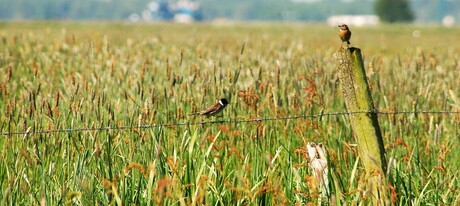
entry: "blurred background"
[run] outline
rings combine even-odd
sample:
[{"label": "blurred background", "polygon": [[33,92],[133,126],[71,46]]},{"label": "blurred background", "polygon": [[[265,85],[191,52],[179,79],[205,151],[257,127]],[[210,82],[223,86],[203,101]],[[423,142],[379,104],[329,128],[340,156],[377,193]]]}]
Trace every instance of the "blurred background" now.
[{"label": "blurred background", "polygon": [[331,24],[345,21],[355,25],[366,24],[377,24],[381,22],[411,22],[423,24],[427,23],[434,24],[443,24],[447,26],[455,25],[460,16],[460,0],[454,0],[152,0],[39,0],[0,0],[0,20],[14,20],[18,21],[29,20],[90,20],[146,22],[163,21],[168,21],[186,23],[200,21],[217,21],[222,22],[229,21],[267,21],[290,22],[327,22]]}]

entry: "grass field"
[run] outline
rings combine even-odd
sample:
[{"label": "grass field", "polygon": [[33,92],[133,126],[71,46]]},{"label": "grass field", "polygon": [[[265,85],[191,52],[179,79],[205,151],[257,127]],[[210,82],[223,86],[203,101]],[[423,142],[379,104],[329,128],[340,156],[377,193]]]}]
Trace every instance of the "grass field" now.
[{"label": "grass field", "polygon": [[[365,204],[361,164],[357,163],[357,147],[346,115],[333,115],[320,118],[303,118],[272,121],[205,124],[144,128],[140,126],[232,119],[244,120],[324,113],[342,112],[346,110],[332,54],[341,46],[336,27],[310,24],[230,24],[222,25],[204,24],[188,25],[166,24],[78,23],[46,22],[4,23],[0,24],[0,147],[1,205],[105,205],[112,204],[135,205],[290,205],[316,204],[320,195],[305,156],[305,144],[310,141],[321,142],[327,147],[331,195],[322,202],[333,204]],[[352,28],[352,45],[362,49],[375,106],[382,111],[460,111],[460,44],[458,40],[459,28],[445,28],[432,26],[388,25],[375,27]],[[392,186],[389,190],[398,196],[395,205],[460,205],[460,185],[459,180],[460,118],[458,114],[418,114],[378,115],[388,157],[394,159],[391,168]],[[188,113],[200,110],[224,96],[231,101],[222,118],[189,117]],[[16,132],[92,128],[134,127],[130,129],[99,130],[11,135],[6,133]]]}]

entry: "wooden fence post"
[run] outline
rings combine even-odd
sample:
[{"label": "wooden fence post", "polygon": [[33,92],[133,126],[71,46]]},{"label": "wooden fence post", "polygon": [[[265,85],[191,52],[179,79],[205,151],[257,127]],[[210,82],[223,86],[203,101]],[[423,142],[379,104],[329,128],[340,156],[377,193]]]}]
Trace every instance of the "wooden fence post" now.
[{"label": "wooden fence post", "polygon": [[385,177],[386,165],[384,144],[378,121],[373,102],[365,71],[363,60],[360,48],[351,48],[342,48],[335,52],[333,56],[337,65],[339,72],[339,76],[348,113],[350,112],[349,118],[351,122],[352,129],[358,145],[358,151],[362,164],[365,169],[365,187],[364,198],[371,198],[372,205],[386,205],[390,202],[387,187],[387,181]]}]

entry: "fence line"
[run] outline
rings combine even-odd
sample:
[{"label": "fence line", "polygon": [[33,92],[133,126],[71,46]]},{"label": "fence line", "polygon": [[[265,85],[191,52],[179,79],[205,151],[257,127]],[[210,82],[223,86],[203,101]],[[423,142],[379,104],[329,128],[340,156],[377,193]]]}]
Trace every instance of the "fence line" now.
[{"label": "fence line", "polygon": [[77,132],[98,131],[122,130],[139,129],[145,129],[165,127],[176,127],[196,125],[216,124],[220,124],[227,123],[225,124],[236,123],[265,122],[268,121],[278,121],[294,119],[312,119],[324,117],[337,116],[349,115],[358,114],[370,114],[397,115],[408,115],[412,114],[433,115],[460,114],[460,111],[385,111],[371,110],[369,111],[361,111],[341,112],[323,113],[308,115],[299,115],[280,117],[267,117],[263,118],[243,119],[231,119],[217,120],[203,121],[191,122],[173,123],[157,124],[149,125],[127,126],[116,126],[84,128],[73,128],[50,130],[29,131],[11,132],[2,132],[1,135],[4,136],[21,135],[40,134],[63,133],[73,133]]}]

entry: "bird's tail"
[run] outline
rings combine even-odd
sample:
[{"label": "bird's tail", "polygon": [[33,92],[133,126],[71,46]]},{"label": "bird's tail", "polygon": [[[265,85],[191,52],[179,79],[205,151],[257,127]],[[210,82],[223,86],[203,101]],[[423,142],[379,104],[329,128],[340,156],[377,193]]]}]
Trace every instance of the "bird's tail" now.
[{"label": "bird's tail", "polygon": [[189,113],[188,116],[193,116],[201,114],[197,112],[195,113]]}]

